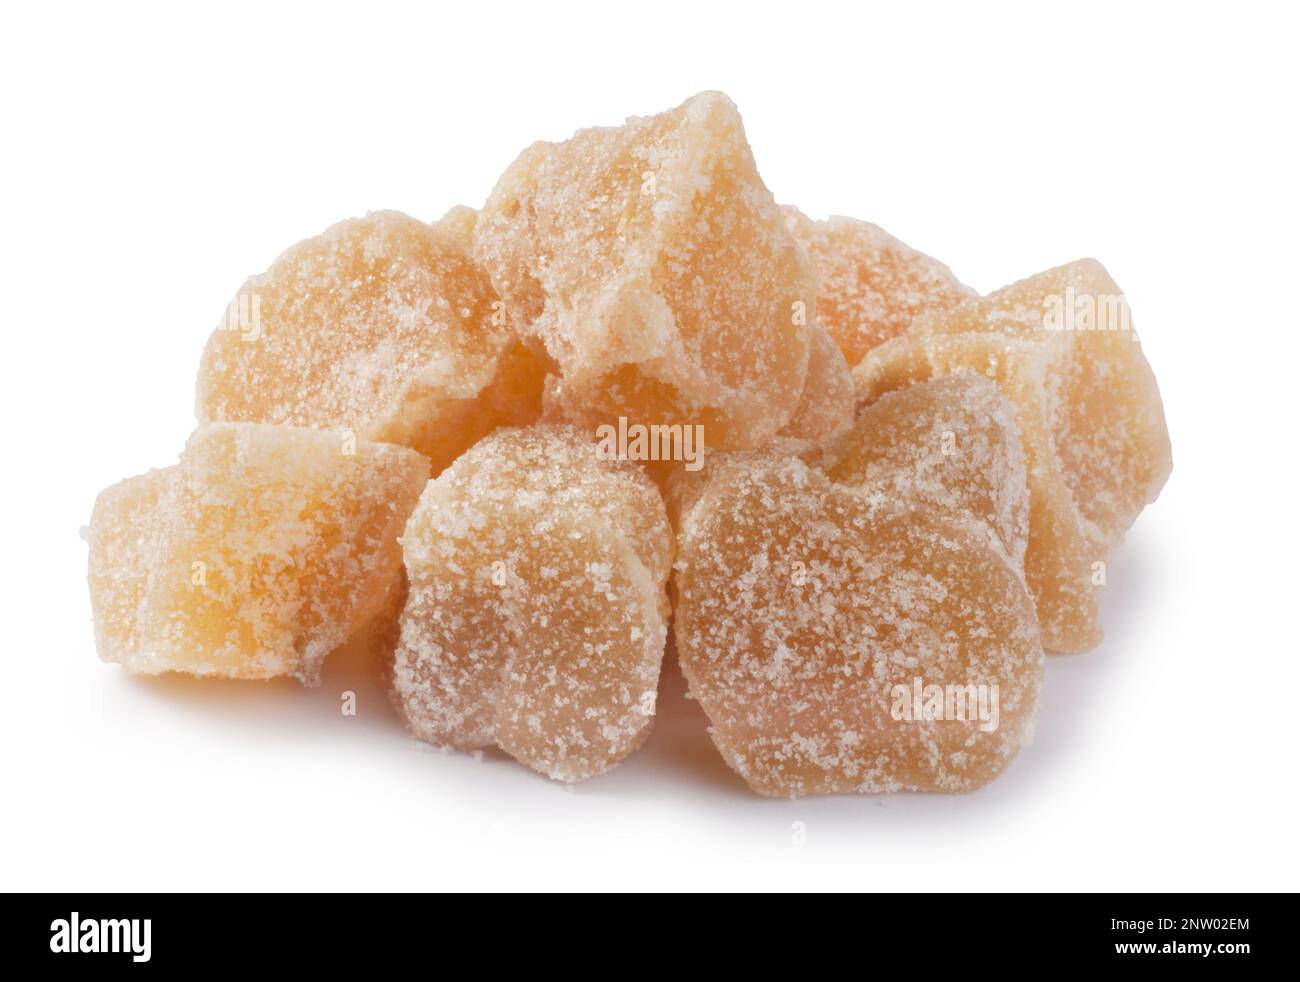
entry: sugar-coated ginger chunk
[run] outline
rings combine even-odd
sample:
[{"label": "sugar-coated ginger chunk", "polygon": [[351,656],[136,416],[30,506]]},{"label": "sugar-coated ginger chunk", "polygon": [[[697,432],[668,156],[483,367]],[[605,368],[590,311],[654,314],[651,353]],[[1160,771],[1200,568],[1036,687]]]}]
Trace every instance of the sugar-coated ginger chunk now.
[{"label": "sugar-coated ginger chunk", "polygon": [[1117,545],[1146,504],[1154,502],[1172,470],[1170,441],[1158,385],[1132,324],[1131,313],[1122,292],[1099,262],[1086,258],[1033,276],[945,314],[920,318],[914,327],[917,334],[958,334],[977,330],[1040,343],[1051,341],[1044,394],[1050,432],[1062,472],[1080,510],[1085,535],[1101,550]]},{"label": "sugar-coated ginger chunk", "polygon": [[991,378],[1017,407],[1016,419],[1025,455],[1030,499],[1029,531],[1024,560],[1026,580],[1035,601],[1044,646],[1053,651],[1084,651],[1101,642],[1097,592],[1093,579],[1093,555],[1084,536],[1077,509],[1056,463],[1043,406],[1048,358],[1043,346],[997,334],[969,334],[946,336],[905,335],[884,344],[870,354],[854,371],[859,397],[867,405],[886,392],[961,371],[977,371]]},{"label": "sugar-coated ginger chunk", "polygon": [[398,536],[428,479],[428,459],[404,447],[354,441],[329,432],[254,424],[211,423],[192,435],[178,464],[121,482],[99,494],[89,528],[89,581],[99,657],[142,675],[166,672],[248,679],[294,676],[308,685],[317,681],[323,660],[379,612],[402,572]]},{"label": "sugar-coated ginger chunk", "polygon": [[815,290],[813,266],[788,231],[779,210],[759,176],[736,107],[721,93],[703,93],[670,111],[615,127],[582,130],[564,143],[536,143],[523,152],[500,179],[473,228],[474,252],[509,308],[546,347],[564,379],[556,391],[568,405],[567,415],[588,425],[622,416],[641,422],[705,424],[711,447],[748,447],[770,438],[790,420],[804,390]]},{"label": "sugar-coated ginger chunk", "polygon": [[634,464],[600,460],[589,434],[567,426],[546,424],[526,429],[503,429],[481,441],[428,486],[402,537],[409,592],[395,658],[393,685],[397,704],[417,738],[458,750],[497,746],[521,762],[559,781],[578,781],[607,770],[638,747],[651,725],[669,611],[665,585],[670,571],[672,538],[657,489]]},{"label": "sugar-coated ginger chunk", "polygon": [[711,736],[728,763],[757,791],[768,796],[905,790],[968,791],[999,775],[1029,736],[1042,673],[1042,654],[1032,602],[1018,570],[981,524],[931,503],[864,494],[791,457],[761,453],[722,456],[712,461],[707,484],[683,516],[675,574],[675,642],[690,688],[709,718]]},{"label": "sugar-coated ginger chunk", "polygon": [[792,417],[777,435],[782,440],[802,441],[815,445],[832,439],[846,431],[852,423],[854,415],[854,383],[848,364],[836,343],[820,324],[813,323],[809,333],[809,357],[803,393]]},{"label": "sugar-coated ginger chunk", "polygon": [[837,215],[821,222],[810,219],[792,206],[781,206],[791,231],[812,259],[817,275],[817,314],[819,322],[838,344],[851,368],[872,348],[902,333],[918,315],[928,312],[947,309],[976,296],[974,291],[960,283],[946,265],[908,246],[874,224]]},{"label": "sugar-coated ginger chunk", "polygon": [[[164,550],[163,531],[167,523],[162,507],[178,483],[179,466],[175,465],[125,479],[101,491],[96,499],[86,535],[89,545],[88,576],[97,651],[101,660],[120,663],[132,671],[143,671],[154,655],[151,645],[154,631],[145,632],[141,616],[153,566]],[[155,670],[166,671],[165,664]]]},{"label": "sugar-coated ginger chunk", "polygon": [[929,378],[971,370],[991,377],[1015,405],[1028,471],[1030,498],[1029,536],[1025,559],[1026,576],[1037,605],[1044,645],[1053,651],[1082,651],[1099,644],[1102,634],[1097,605],[1109,555],[1145,504],[1155,500],[1172,467],[1168,434],[1157,386],[1132,326],[1124,298],[1101,264],[1085,259],[1035,276],[948,311],[918,318],[907,334],[873,350],[854,371],[859,404],[872,403],[886,392]]},{"label": "sugar-coated ginger chunk", "polygon": [[544,370],[512,333],[507,313],[484,271],[467,254],[473,212],[459,207],[433,226],[397,212],[380,212],[338,223],[320,235],[291,247],[263,274],[250,278],[229,306],[224,321],[211,336],[200,366],[197,403],[200,421],[231,420],[351,431],[360,439],[403,444],[430,456],[435,474],[495,426],[527,424],[538,416]]},{"label": "sugar-coated ginger chunk", "polygon": [[831,442],[815,461],[833,480],[887,499],[931,501],[936,507],[962,511],[987,526],[1017,566],[1023,566],[1028,534],[1029,505],[1025,459],[1015,418],[1015,407],[987,377],[969,372],[961,372],[888,392],[858,413],[851,428],[839,439]]}]

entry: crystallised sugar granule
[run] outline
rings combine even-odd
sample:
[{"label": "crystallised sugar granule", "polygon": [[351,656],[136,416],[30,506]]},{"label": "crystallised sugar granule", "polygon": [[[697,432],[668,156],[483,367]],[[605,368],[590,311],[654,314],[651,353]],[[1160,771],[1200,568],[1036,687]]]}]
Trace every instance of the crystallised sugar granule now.
[{"label": "crystallised sugar granule", "polygon": [[858,413],[849,432],[826,447],[817,462],[833,480],[888,499],[911,500],[919,496],[947,509],[960,509],[987,526],[1017,566],[1023,566],[1027,540],[1029,510],[1025,459],[1015,418],[1015,407],[990,379],[970,372],[961,372],[890,392]]},{"label": "crystallised sugar granule", "polygon": [[400,532],[428,479],[428,459],[404,447],[353,441],[336,433],[255,424],[216,423],[201,427],[189,440],[179,464],[121,482],[99,494],[89,528],[89,581],[99,657],[142,675],[172,671],[201,676],[254,679],[291,675],[308,684],[317,680],[323,659],[381,611],[401,573]]},{"label": "crystallised sugar granule", "polygon": [[817,316],[822,326],[834,339],[852,367],[872,348],[902,333],[919,314],[947,309],[977,295],[957,280],[946,265],[913,249],[872,223],[836,216],[824,221],[813,221],[792,206],[781,206],[789,228],[811,257],[817,274]]},{"label": "crystallised sugar granule", "polygon": [[342,222],[284,252],[266,273],[250,278],[229,306],[224,320],[210,338],[200,367],[197,404],[200,421],[244,421],[353,431],[359,439],[406,444],[431,458],[435,474],[495,426],[527,424],[537,417],[544,370],[512,333],[505,310],[484,271],[466,254],[474,213],[461,207],[433,226],[397,212],[380,212]]},{"label": "crystallised sugar granule", "polygon": [[712,462],[708,483],[683,515],[676,566],[674,639],[690,688],[711,722],[710,734],[726,760],[755,790],[769,796],[905,790],[968,791],[999,775],[1029,736],[1042,670],[1042,654],[1033,607],[1017,567],[978,522],[924,500],[889,499],[840,485],[797,459],[770,454],[740,454]]},{"label": "crystallised sugar granule", "polygon": [[632,464],[602,461],[588,433],[562,425],[540,425],[527,429],[502,429],[476,445],[427,487],[401,538],[409,587],[393,672],[394,698],[416,737],[441,746],[470,750],[495,745],[527,765],[559,781],[578,781],[608,769],[639,746],[651,725],[669,612],[665,585],[670,571],[672,539],[659,494],[650,480]]},{"label": "crystallised sugar granule", "polygon": [[563,143],[537,143],[525,150],[501,178],[474,225],[474,256],[487,269],[505,304],[557,362],[563,383],[555,389],[570,417],[588,425],[622,415],[643,422],[704,423],[711,447],[749,447],[774,435],[790,420],[804,390],[815,290],[812,264],[795,242],[757,171],[736,107],[721,93],[704,93],[661,115],[631,119],[622,127],[586,129]]},{"label": "crystallised sugar granule", "polygon": [[1029,540],[1025,558],[1026,578],[1035,597],[1045,646],[1056,651],[1085,651],[1102,640],[1096,601],[1110,553],[1144,506],[1155,499],[1172,469],[1169,439],[1157,385],[1132,327],[1125,299],[1100,263],[1083,260],[1036,275],[951,311],[919,317],[907,334],[873,350],[854,371],[859,403],[871,403],[886,392],[929,378],[968,369],[992,377],[1015,405],[1028,468],[1030,496]]}]

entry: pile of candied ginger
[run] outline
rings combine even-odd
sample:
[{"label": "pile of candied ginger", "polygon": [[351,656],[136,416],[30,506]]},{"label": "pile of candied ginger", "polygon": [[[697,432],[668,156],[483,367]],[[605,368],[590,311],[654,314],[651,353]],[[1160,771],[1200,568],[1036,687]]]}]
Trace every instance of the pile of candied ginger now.
[{"label": "pile of candied ginger", "polygon": [[176,463],[104,489],[89,524],[89,579],[98,655],[132,673],[317,682],[325,659],[344,645],[366,647],[385,675],[395,708],[417,738],[445,748],[499,750],[558,781],[577,781],[606,771],[638,748],[651,728],[664,653],[672,648],[723,758],[763,795],[973,789],[998,776],[1031,735],[1046,651],[1082,652],[1101,642],[1098,603],[1111,551],[1168,478],[1172,458],[1159,393],[1117,284],[1090,258],[1038,273],[981,298],[941,264],[865,221],[815,221],[776,201],[760,179],[736,107],[721,93],[702,93],[672,111],[524,149],[479,211],[459,206],[433,225],[392,211],[344,221],[290,248],[238,292],[205,347],[197,380],[197,427]]}]

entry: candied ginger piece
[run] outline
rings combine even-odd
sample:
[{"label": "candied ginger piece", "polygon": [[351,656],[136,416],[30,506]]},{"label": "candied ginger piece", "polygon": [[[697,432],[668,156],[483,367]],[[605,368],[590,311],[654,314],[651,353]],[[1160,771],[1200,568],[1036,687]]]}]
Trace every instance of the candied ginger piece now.
[{"label": "candied ginger piece", "polygon": [[207,344],[199,371],[197,405],[200,421],[246,421],[325,429],[349,429],[360,439],[403,444],[431,457],[435,474],[495,426],[528,424],[538,417],[544,369],[513,334],[506,313],[485,272],[467,255],[470,218],[455,208],[442,223],[430,225],[397,212],[380,212],[338,223],[320,235],[289,248],[265,273],[248,279]]},{"label": "candied ginger piece", "polygon": [[1015,405],[1029,476],[1030,510],[1025,574],[1037,605],[1044,645],[1054,651],[1083,651],[1102,640],[1096,600],[1110,553],[1145,504],[1154,501],[1172,468],[1169,441],[1156,382],[1129,321],[1122,295],[1098,262],[1083,260],[1033,277],[947,312],[920,317],[907,334],[873,350],[854,371],[859,404],[871,403],[887,392],[922,380],[968,369],[991,377]]},{"label": "candied ginger piece", "polygon": [[793,206],[781,206],[790,230],[812,258],[817,275],[817,317],[839,346],[851,368],[873,347],[902,333],[919,314],[947,309],[976,296],[976,292],[959,282],[946,265],[909,247],[874,224],[836,215],[825,221],[813,221]]},{"label": "candied ginger piece", "polygon": [[702,93],[673,110],[618,127],[585,129],[561,144],[538,142],[523,152],[501,178],[479,216],[473,232],[474,252],[507,305],[544,344],[564,379],[555,392],[569,405],[566,415],[589,425],[623,416],[642,422],[705,423],[711,447],[756,446],[790,421],[803,391],[815,291],[813,266],[794,241],[755,166],[736,107],[721,93]]},{"label": "candied ginger piece", "polygon": [[200,676],[257,679],[288,675],[313,685],[324,659],[381,609],[402,569],[398,534],[428,479],[428,460],[408,448],[347,440],[326,432],[254,424],[211,423],[191,436],[179,464],[121,482],[99,494],[89,528],[89,580],[99,656],[140,675],[176,671]]},{"label": "candied ginger piece", "polygon": [[87,534],[89,546],[88,577],[97,650],[101,660],[120,662],[130,670],[149,655],[140,615],[154,559],[162,553],[165,516],[162,507],[179,479],[178,464],[128,478],[98,493]]},{"label": "candied ginger piece", "polygon": [[992,333],[927,337],[908,334],[877,347],[854,371],[859,399],[867,405],[884,393],[959,371],[977,371],[992,379],[1016,407],[1016,419],[1026,460],[1029,495],[1029,531],[1024,560],[1025,577],[1036,604],[1044,647],[1054,651],[1084,651],[1101,642],[1097,596],[1092,577],[1093,558],[1079,520],[1078,512],[1056,464],[1042,406],[1048,359],[1042,346]]},{"label": "candied ginger piece", "polygon": [[729,765],[756,791],[770,796],[906,790],[967,792],[997,777],[1029,736],[1041,680],[1043,657],[1032,603],[1018,570],[981,524],[923,501],[887,500],[838,484],[796,458],[758,453],[713,460],[707,484],[684,516],[675,571],[674,639],[691,691],[711,720],[710,734]]},{"label": "candied ginger piece", "polygon": [[779,438],[816,444],[833,439],[851,426],[854,415],[854,383],[848,364],[836,343],[819,324],[813,324],[810,333],[809,357],[803,394],[793,416],[778,434]]},{"label": "candied ginger piece", "polygon": [[1028,531],[1029,510],[1025,459],[1015,418],[1015,407],[991,380],[970,372],[961,372],[886,393],[858,414],[850,431],[827,447],[816,462],[835,482],[851,485],[866,493],[909,500],[919,496],[942,508],[960,509],[987,526],[1018,567],[1023,567]]},{"label": "candied ginger piece", "polygon": [[1131,314],[1122,292],[1099,261],[1086,258],[1036,275],[1003,288],[981,300],[953,309],[949,314],[919,319],[915,334],[958,334],[968,332],[990,332],[1046,345],[1050,352],[1044,396],[1049,429],[1062,473],[1080,511],[1084,532],[1097,550],[1108,551],[1120,542],[1146,504],[1154,502],[1172,470],[1170,440],[1157,383],[1132,324]]},{"label": "candied ginger piece", "polygon": [[539,424],[531,429],[501,429],[475,446],[428,486],[402,537],[409,589],[394,666],[393,688],[400,711],[417,737],[440,746],[471,750],[495,745],[528,766],[560,781],[578,781],[605,771],[639,747],[651,724],[669,613],[665,584],[670,573],[672,539],[658,492],[649,479],[631,463],[602,461],[586,433],[565,425]]}]

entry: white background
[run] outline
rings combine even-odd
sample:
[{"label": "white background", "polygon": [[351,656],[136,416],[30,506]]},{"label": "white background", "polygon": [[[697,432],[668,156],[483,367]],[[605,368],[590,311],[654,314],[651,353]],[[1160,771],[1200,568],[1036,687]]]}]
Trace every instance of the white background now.
[{"label": "white background", "polygon": [[[1157,890],[1300,888],[1297,848],[1296,430],[1297,368],[1297,82],[1294,7],[1076,3],[1000,6],[652,3],[629,5],[281,5],[5,7],[0,15],[3,326],[4,673],[0,676],[0,886],[7,889],[770,888]],[[722,765],[673,673],[648,747],[611,774],[568,791],[509,761],[419,750],[357,669],[334,663],[322,687],[132,679],[94,657],[80,528],[100,487],[175,458],[192,426],[193,378],[204,339],[247,274],[264,269],[282,249],[344,217],[391,207],[431,220],[456,203],[480,204],[505,166],[531,141],[670,107],[703,88],[723,88],[740,106],[761,172],[779,200],[876,221],[983,291],[1081,255],[1100,258],[1125,290],[1165,398],[1176,470],[1111,564],[1101,649],[1050,661],[1036,739],[999,782],[972,796],[760,800]],[[339,690],[358,690],[359,716],[340,715]]]}]

